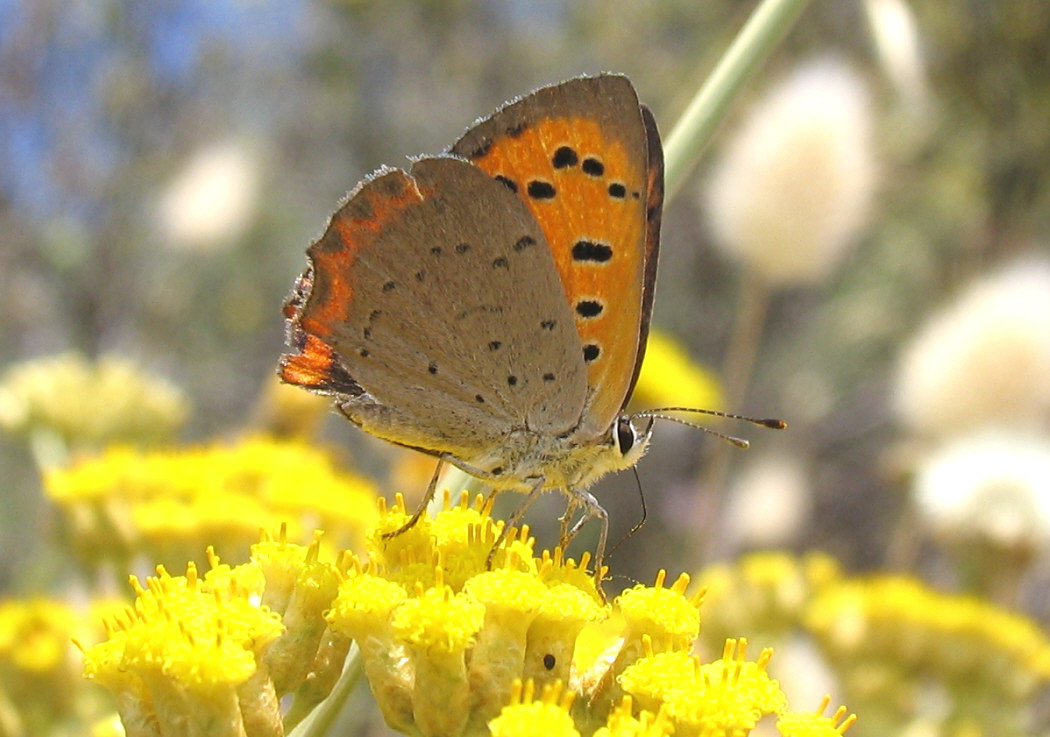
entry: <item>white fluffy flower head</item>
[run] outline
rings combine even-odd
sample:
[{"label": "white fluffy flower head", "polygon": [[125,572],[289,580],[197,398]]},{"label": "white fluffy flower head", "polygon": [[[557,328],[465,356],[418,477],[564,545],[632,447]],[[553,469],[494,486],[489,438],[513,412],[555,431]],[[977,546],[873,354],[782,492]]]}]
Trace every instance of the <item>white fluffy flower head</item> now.
[{"label": "white fluffy flower head", "polygon": [[828,59],[804,64],[757,103],[726,147],[705,191],[706,202],[717,243],[732,255],[745,261],[771,284],[817,281],[829,273],[866,223],[876,182],[876,166],[872,146],[872,125],[868,94],[862,81],[842,62]]},{"label": "white fluffy flower head", "polygon": [[998,430],[984,430],[951,441],[929,457],[919,470],[915,486],[915,502],[921,515],[936,533],[960,541],[982,539],[1001,546],[1043,547],[1050,543],[1050,438]]},{"label": "white fluffy flower head", "polygon": [[159,214],[162,227],[173,246],[189,250],[209,250],[228,244],[243,233],[255,211],[258,201],[259,173],[256,159],[241,143],[230,142],[210,145],[193,155],[164,191],[159,204]]},{"label": "white fluffy flower head", "polygon": [[898,413],[913,430],[933,437],[993,423],[1040,427],[1050,418],[1050,263],[1042,261],[1019,262],[974,283],[940,313],[934,315],[903,352],[897,377],[896,396]]}]

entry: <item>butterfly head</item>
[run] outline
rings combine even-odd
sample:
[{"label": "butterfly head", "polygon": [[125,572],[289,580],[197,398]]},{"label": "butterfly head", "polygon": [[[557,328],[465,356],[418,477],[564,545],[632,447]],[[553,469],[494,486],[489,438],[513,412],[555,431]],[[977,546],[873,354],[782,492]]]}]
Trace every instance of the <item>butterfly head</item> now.
[{"label": "butterfly head", "polygon": [[576,488],[586,488],[606,474],[628,469],[636,465],[648,449],[651,438],[654,421],[652,418],[625,414],[619,416],[600,443],[590,447],[588,452],[581,453],[592,457],[588,459],[589,463],[580,469],[580,475],[575,484]]},{"label": "butterfly head", "polygon": [[615,451],[622,460],[622,468],[628,468],[635,465],[646,452],[651,439],[654,422],[653,418],[645,416],[621,415],[617,420],[614,427],[615,439]]}]

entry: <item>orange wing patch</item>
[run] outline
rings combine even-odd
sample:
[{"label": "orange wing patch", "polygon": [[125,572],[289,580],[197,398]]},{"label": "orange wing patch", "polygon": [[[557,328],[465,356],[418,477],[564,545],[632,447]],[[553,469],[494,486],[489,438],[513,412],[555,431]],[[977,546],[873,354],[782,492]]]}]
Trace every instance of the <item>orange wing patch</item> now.
[{"label": "orange wing patch", "polygon": [[622,141],[605,137],[598,122],[587,117],[548,118],[531,124],[518,134],[499,138],[474,163],[518,193],[525,201],[547,236],[581,337],[593,399],[588,411],[598,427],[608,427],[623,405],[634,372],[641,327],[645,259],[647,175],[644,158],[631,157]]},{"label": "orange wing patch", "polygon": [[285,382],[320,390],[326,389],[330,382],[330,375],[336,363],[335,353],[331,348],[313,335],[305,334],[304,343],[299,353],[284,356],[281,362],[279,376]]},{"label": "orange wing patch", "polygon": [[313,282],[306,297],[301,322],[303,329],[312,334],[324,338],[330,334],[334,326],[346,320],[354,300],[354,291],[351,281],[357,254],[372,244],[379,233],[406,209],[422,200],[423,194],[417,189],[413,180],[403,171],[391,170],[368,182],[369,188],[355,190],[341,209],[336,212],[323,236],[308,249],[308,256],[313,267]]},{"label": "orange wing patch", "polygon": [[279,374],[284,381],[313,389],[355,395],[362,391],[340,363],[338,354],[326,341],[335,329],[347,320],[355,305],[355,290],[352,279],[358,253],[372,244],[385,227],[406,209],[421,201],[424,197],[407,174],[400,170],[387,170],[361,184],[333,216],[324,235],[307,249],[310,265],[298,280],[295,290],[284,307],[289,343],[299,352],[282,356]]}]

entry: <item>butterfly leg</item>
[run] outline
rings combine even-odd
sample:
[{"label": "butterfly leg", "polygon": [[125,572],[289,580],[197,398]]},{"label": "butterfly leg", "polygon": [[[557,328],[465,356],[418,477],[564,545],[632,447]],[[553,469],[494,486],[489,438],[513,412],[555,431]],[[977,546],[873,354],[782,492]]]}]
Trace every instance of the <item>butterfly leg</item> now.
[{"label": "butterfly leg", "polygon": [[497,495],[505,490],[490,487],[489,491],[485,496],[483,503],[482,508],[489,511],[490,513],[494,506]]},{"label": "butterfly leg", "polygon": [[563,550],[567,548],[578,531],[579,525],[574,525],[570,530],[570,522],[580,508],[580,504],[575,496],[567,496],[567,502],[566,509],[563,515],[559,518],[560,526],[560,530],[559,545]]},{"label": "butterfly leg", "polygon": [[382,534],[382,539],[389,539],[397,536],[407,531],[417,524],[419,520],[430,504],[434,497],[440,475],[445,465],[445,459],[440,457],[427,489],[423,498],[409,520],[399,528],[393,531]]},{"label": "butterfly leg", "polygon": [[545,477],[541,477],[535,480],[534,484],[528,492],[526,498],[505,523],[500,532],[488,555],[486,562],[487,568],[491,569],[496,552],[507,538],[511,530],[519,527],[522,519],[530,506],[544,490]]},{"label": "butterfly leg", "polygon": [[574,513],[578,508],[583,508],[583,513],[567,533],[562,532],[569,542],[575,537],[585,524],[593,519],[598,519],[600,523],[600,529],[598,542],[595,548],[593,564],[594,568],[595,583],[599,590],[603,574],[603,563],[607,541],[609,524],[607,512],[593,495],[585,491],[574,490],[569,495],[569,500],[566,515],[563,519],[563,526],[567,522],[570,511]]}]

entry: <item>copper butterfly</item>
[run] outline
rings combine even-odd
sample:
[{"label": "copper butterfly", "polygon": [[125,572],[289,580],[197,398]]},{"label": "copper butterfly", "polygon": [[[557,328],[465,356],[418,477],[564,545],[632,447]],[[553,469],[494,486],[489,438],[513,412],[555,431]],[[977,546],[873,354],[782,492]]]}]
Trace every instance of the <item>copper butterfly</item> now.
[{"label": "copper butterfly", "polygon": [[602,519],[594,566],[600,571],[608,524],[606,512],[587,490],[601,475],[633,466],[645,452],[651,438],[652,417],[624,413],[644,356],[654,292],[663,195],[663,152],[655,121],[626,77],[604,73],[538,89],[477,122],[442,155],[417,158],[408,170],[381,168],[357,186],[333,215],[324,234],[308,248],[308,264],[286,305],[288,355],[283,355],[278,373],[283,380],[333,397],[339,411],[372,435],[436,456],[497,488],[536,494],[554,489],[568,496],[566,519],[583,510],[569,537],[588,519]]}]

